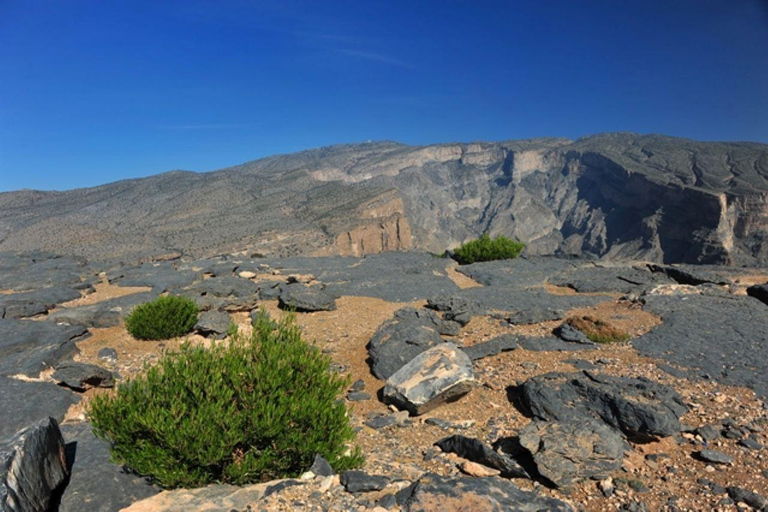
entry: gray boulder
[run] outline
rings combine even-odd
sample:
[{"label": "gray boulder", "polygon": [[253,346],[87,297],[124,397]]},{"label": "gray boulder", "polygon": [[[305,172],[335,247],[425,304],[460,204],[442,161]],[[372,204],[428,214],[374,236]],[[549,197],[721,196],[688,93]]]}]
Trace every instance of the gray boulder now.
[{"label": "gray boulder", "polygon": [[472,363],[468,356],[454,345],[445,342],[418,355],[389,378],[383,390],[383,400],[400,408],[408,410],[412,415],[419,415],[427,412],[444,403],[454,401],[471,391],[476,382]]},{"label": "gray boulder", "polygon": [[497,469],[501,472],[502,476],[520,478],[530,478],[529,473],[508,455],[497,452],[477,439],[467,437],[460,435],[453,435],[442,439],[435,443],[443,452],[452,453],[471,461],[492,468]]},{"label": "gray boulder", "polygon": [[280,308],[285,309],[294,309],[299,312],[332,311],[336,309],[335,297],[327,292],[320,286],[309,286],[299,283],[295,283],[282,286],[278,299]]},{"label": "gray boulder", "polygon": [[443,321],[433,312],[428,310],[406,307],[395,312],[394,317],[381,325],[371,339],[368,348],[368,352],[371,358],[371,371],[378,379],[387,379],[419,354],[430,348],[444,343],[439,331],[439,326]]},{"label": "gray boulder", "polygon": [[12,319],[0,319],[0,375],[10,376],[20,374],[32,377],[38,377],[41,371],[69,358],[79,352],[74,342],[85,338],[89,333],[83,325],[59,325],[48,322]]},{"label": "gray boulder", "polygon": [[68,475],[64,442],[56,420],[52,418],[46,418],[17,433],[14,437],[0,443],[0,510],[11,512],[45,511],[49,509],[53,492],[64,483]]},{"label": "gray boulder", "polygon": [[255,307],[259,299],[259,286],[250,280],[231,276],[223,276],[200,281],[184,289],[182,294],[192,298],[202,310],[225,310],[230,312],[239,311],[249,311]]},{"label": "gray boulder", "polygon": [[644,378],[629,378],[598,375],[588,371],[573,374],[551,373],[537,376],[526,381],[521,388],[521,400],[536,418],[551,421],[583,421],[587,418],[598,418],[629,436],[644,438],[672,436],[681,430],[679,418],[688,410],[679,394],[670,388]]},{"label": "gray boulder", "polygon": [[397,502],[405,512],[451,511],[518,512],[538,512],[546,510],[552,512],[572,512],[573,510],[568,504],[559,500],[540,495],[532,491],[523,491],[509,481],[491,477],[482,478],[466,477],[446,477],[427,473],[411,486],[398,493]]},{"label": "gray boulder", "polygon": [[199,314],[197,322],[194,328],[195,331],[204,336],[217,339],[223,339],[227,333],[231,320],[228,313],[219,311],[205,311]]},{"label": "gray boulder", "polygon": [[607,477],[611,472],[620,468],[622,464],[625,443],[620,433],[598,420],[587,418],[580,421],[551,422],[538,420],[532,422],[521,431],[519,438],[521,446],[530,452],[539,474],[558,487],[567,487],[579,480],[592,478],[599,479]]},{"label": "gray boulder", "polygon": [[70,388],[76,391],[82,392],[90,388],[98,387],[105,388],[109,388],[114,387],[114,375],[109,371],[96,365],[69,361],[57,364],[51,378],[59,384]]},{"label": "gray boulder", "polygon": [[53,417],[57,421],[62,421],[69,407],[79,402],[80,398],[69,390],[48,382],[28,382],[0,376],[0,430],[0,440],[5,438],[32,424],[49,417]]}]

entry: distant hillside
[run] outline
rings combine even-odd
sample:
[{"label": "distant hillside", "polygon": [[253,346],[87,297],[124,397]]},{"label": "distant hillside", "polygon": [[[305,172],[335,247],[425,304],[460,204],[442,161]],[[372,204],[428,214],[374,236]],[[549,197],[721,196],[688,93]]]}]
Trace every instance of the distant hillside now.
[{"label": "distant hillside", "polygon": [[332,146],[293,154],[273,156],[211,173],[171,172],[152,177],[63,192],[18,191],[0,194],[0,251],[46,250],[98,259],[133,259],[179,253],[198,257],[241,250],[274,255],[309,254],[362,254],[414,248],[440,252],[485,232],[515,237],[527,243],[529,253],[551,253],[695,263],[768,264],[768,145],[755,143],[711,143],[661,136],[618,133],[597,135],[577,140],[543,139],[489,143],[454,143],[418,147],[386,142]]}]

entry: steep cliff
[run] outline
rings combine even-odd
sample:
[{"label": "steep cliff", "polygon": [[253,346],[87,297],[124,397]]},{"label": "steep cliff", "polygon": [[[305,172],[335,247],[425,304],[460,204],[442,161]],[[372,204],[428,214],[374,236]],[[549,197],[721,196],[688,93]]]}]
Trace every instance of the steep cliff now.
[{"label": "steep cliff", "polygon": [[768,145],[753,143],[712,143],[660,136],[619,133],[598,135],[573,141],[562,139],[538,139],[492,143],[446,144],[418,147],[386,142],[334,146],[287,155],[278,155],[211,173],[172,172],[148,178],[65,192],[24,191],[0,194],[0,251],[41,249],[100,258],[127,258],[176,252],[198,256],[242,250],[275,255],[340,253],[359,256],[381,251],[416,248],[440,253],[482,233],[510,235],[527,243],[529,254],[574,254],[608,259],[635,258],[664,262],[768,264]]}]

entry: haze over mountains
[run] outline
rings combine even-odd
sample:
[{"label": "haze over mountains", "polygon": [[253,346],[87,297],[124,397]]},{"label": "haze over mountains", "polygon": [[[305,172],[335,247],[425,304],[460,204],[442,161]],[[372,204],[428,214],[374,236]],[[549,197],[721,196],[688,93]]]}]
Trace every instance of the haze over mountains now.
[{"label": "haze over mountains", "polygon": [[357,256],[388,250],[420,249],[438,253],[484,233],[514,237],[526,242],[528,254],[578,255],[611,259],[639,259],[671,263],[710,263],[748,265],[768,264],[768,145],[757,143],[711,143],[654,135],[612,133],[571,140],[551,138],[489,143],[456,143],[414,147],[387,141],[333,146],[291,154],[273,156],[211,173],[176,171],[145,178],[62,192],[19,191],[0,194],[0,251],[42,250],[97,259],[134,259],[179,254],[197,257],[239,251],[275,256],[344,254]]}]

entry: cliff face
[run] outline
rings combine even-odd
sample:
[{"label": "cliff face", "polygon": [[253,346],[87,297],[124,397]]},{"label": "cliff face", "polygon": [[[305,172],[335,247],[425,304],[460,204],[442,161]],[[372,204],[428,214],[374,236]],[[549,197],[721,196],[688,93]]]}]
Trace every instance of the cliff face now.
[{"label": "cliff face", "polygon": [[706,143],[653,135],[603,134],[574,141],[553,139],[412,147],[394,143],[375,143],[335,146],[263,159],[213,173],[176,172],[92,188],[56,193],[22,191],[0,195],[0,251],[41,249],[100,258],[124,258],[176,252],[198,256],[242,250],[274,255],[311,254],[364,255],[386,250],[423,249],[438,253],[484,233],[511,236],[525,241],[531,254],[575,254],[610,259],[630,258],[666,262],[753,264],[768,264],[768,145],[752,143]]}]

